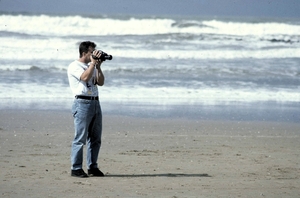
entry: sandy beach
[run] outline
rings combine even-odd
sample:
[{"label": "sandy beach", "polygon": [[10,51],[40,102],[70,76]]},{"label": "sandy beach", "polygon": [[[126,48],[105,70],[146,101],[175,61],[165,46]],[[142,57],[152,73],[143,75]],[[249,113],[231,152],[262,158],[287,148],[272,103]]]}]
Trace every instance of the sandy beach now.
[{"label": "sandy beach", "polygon": [[23,110],[1,110],[0,115],[0,169],[0,197],[123,197],[271,197],[300,197],[300,139],[299,135],[300,123],[255,121],[198,120],[173,118],[141,118],[122,116],[104,115],[103,140],[99,158],[100,169],[105,173],[106,177],[102,178],[91,177],[82,179],[70,177],[70,156],[71,142],[73,138],[73,121],[69,111]]}]

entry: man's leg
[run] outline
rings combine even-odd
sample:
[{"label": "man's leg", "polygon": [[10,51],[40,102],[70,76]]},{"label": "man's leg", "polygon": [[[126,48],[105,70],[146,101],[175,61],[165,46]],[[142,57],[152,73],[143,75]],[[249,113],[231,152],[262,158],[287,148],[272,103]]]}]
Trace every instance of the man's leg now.
[{"label": "man's leg", "polygon": [[101,145],[102,127],[102,114],[100,105],[99,102],[96,106],[97,111],[90,126],[90,127],[87,144],[87,158],[88,174],[91,176],[97,176],[102,177],[105,175],[99,170],[97,162],[100,149]]},{"label": "man's leg", "polygon": [[89,131],[87,143],[87,163],[88,169],[98,168],[97,162],[100,149],[101,145],[102,127],[102,114],[100,106],[96,105],[98,110],[97,110],[95,115],[89,127]]},{"label": "man's leg", "polygon": [[72,110],[73,115],[74,119],[75,133],[74,139],[72,143],[71,158],[72,170],[77,170],[82,169],[83,155],[83,148],[86,143],[88,132],[88,123],[90,122],[91,118],[89,114],[89,110],[90,104],[87,102],[80,100],[75,100]]}]

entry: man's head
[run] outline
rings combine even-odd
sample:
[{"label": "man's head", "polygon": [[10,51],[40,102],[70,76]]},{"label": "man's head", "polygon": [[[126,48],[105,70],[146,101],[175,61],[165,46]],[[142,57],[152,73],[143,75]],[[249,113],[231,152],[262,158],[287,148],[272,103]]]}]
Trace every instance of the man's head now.
[{"label": "man's head", "polygon": [[90,41],[86,41],[82,42],[79,46],[79,51],[80,59],[85,59],[84,63],[85,62],[90,62],[90,57],[92,54],[92,53],[96,46],[96,44]]}]

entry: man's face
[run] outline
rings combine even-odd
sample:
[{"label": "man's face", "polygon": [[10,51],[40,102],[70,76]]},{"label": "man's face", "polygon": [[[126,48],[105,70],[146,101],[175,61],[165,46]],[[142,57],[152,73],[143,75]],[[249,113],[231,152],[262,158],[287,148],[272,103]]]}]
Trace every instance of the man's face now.
[{"label": "man's face", "polygon": [[92,52],[93,52],[95,48],[91,47],[89,47],[89,49],[87,53],[85,55],[85,62],[87,63],[91,62],[91,58]]}]

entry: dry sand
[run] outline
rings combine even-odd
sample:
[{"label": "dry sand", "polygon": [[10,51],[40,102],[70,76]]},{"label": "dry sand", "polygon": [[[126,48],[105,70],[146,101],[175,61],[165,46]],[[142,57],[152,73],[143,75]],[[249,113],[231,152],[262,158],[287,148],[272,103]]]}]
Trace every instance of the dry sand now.
[{"label": "dry sand", "polygon": [[64,111],[34,111],[0,110],[0,146],[1,152],[0,159],[0,197],[119,197],[265,197],[300,197],[300,124],[290,123],[264,122],[203,121],[179,119],[153,119],[118,116],[104,116],[103,142],[98,162],[102,171],[107,175],[103,178],[75,178],[70,176],[70,152],[73,135],[73,121],[71,115]]}]

